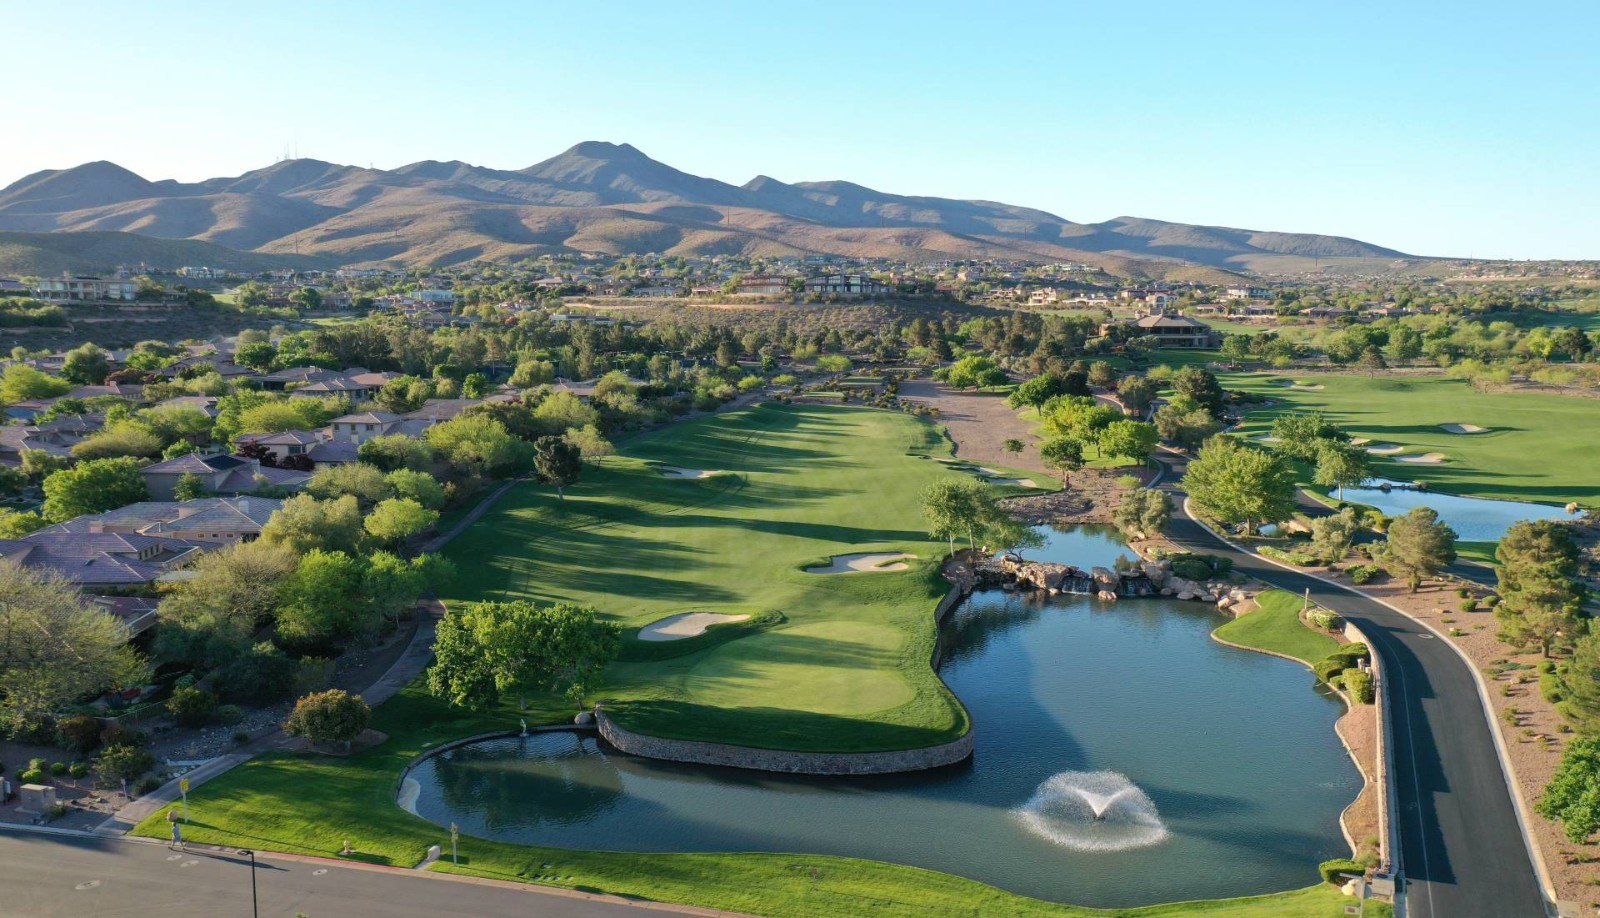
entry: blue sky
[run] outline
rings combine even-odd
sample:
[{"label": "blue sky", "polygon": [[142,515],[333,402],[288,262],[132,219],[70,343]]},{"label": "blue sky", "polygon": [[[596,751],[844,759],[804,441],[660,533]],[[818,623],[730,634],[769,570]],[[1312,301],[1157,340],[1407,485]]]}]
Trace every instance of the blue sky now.
[{"label": "blue sky", "polygon": [[1600,258],[1600,3],[1224,3],[634,2],[143,3],[0,0],[7,52],[0,186],[36,170],[107,158],[153,179],[231,175],[269,164],[289,151],[332,161],[389,168],[428,158],[520,169],[586,139],[627,142],[676,167],[738,184],[763,172],[786,181],[846,179],[891,192],[998,200],[1038,207],[1084,223],[1124,215],[1251,228],[1345,234],[1414,253],[1464,256]]}]

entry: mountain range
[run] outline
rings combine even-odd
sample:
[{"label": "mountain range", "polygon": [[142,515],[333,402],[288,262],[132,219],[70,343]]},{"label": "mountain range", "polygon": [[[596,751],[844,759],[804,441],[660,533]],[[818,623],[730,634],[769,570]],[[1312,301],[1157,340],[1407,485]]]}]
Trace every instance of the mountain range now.
[{"label": "mountain range", "polygon": [[423,161],[388,171],[306,159],[289,159],[242,175],[195,182],[153,181],[106,161],[32,174],[0,190],[0,246],[49,247],[46,235],[96,233],[103,254],[113,233],[210,243],[213,248],[167,250],[172,256],[227,261],[227,251],[309,264],[447,265],[479,259],[500,261],[556,251],[642,254],[786,256],[820,254],[927,261],[989,258],[1088,263],[1127,278],[1224,281],[1236,272],[1295,272],[1319,263],[1384,264],[1414,256],[1346,237],[1260,231],[1122,217],[1099,223],[1077,223],[1042,210],[987,201],[896,195],[841,181],[786,183],[762,174],[741,186],[695,176],[655,160],[628,144],[585,142],[524,170],[504,171],[458,162]]}]

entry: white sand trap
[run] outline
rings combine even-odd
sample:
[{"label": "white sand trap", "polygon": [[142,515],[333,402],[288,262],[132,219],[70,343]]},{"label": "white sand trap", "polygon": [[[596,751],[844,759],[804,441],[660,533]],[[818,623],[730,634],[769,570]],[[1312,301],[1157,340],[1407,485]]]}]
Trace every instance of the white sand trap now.
[{"label": "white sand trap", "polygon": [[702,479],[711,477],[716,475],[723,474],[723,470],[702,470],[668,466],[656,466],[657,470],[666,477],[686,479]]},{"label": "white sand trap", "polygon": [[1400,445],[1383,443],[1366,446],[1366,451],[1371,454],[1380,455],[1393,455],[1402,452],[1405,447]]},{"label": "white sand trap", "polygon": [[1470,424],[1452,423],[1438,425],[1439,427],[1447,432],[1454,434],[1479,434],[1488,432],[1492,429]]},{"label": "white sand trap", "polygon": [[856,572],[876,573],[902,571],[908,569],[908,565],[904,563],[904,559],[916,559],[915,555],[903,553],[856,553],[832,556],[830,565],[804,568],[807,573],[818,574],[840,574]]},{"label": "white sand trap", "polygon": [[1039,487],[1035,481],[1030,478],[1005,478],[990,478],[986,479],[986,483],[997,485],[1013,485],[1031,488],[1037,488]]},{"label": "white sand trap", "polygon": [[978,466],[971,469],[975,473],[985,477],[994,478],[1002,477],[1004,473],[997,470],[984,467]]},{"label": "white sand trap", "polygon": [[1325,387],[1321,384],[1314,384],[1299,380],[1281,380],[1278,385],[1288,388],[1300,390],[1323,390]]},{"label": "white sand trap", "polygon": [[645,626],[638,632],[638,639],[646,641],[667,641],[678,640],[701,635],[711,626],[716,624],[742,621],[751,618],[748,614],[733,615],[702,612],[691,612],[673,615]]},{"label": "white sand trap", "polygon": [[1425,454],[1414,456],[1399,456],[1395,457],[1397,461],[1416,464],[1440,464],[1448,458],[1445,454],[1437,452],[1430,452]]},{"label": "white sand trap", "polygon": [[1371,443],[1370,438],[1360,437],[1355,437],[1350,439],[1349,443],[1353,446],[1365,446]]},{"label": "white sand trap", "polygon": [[1270,435],[1262,435],[1255,438],[1260,442],[1268,444],[1275,444],[1281,442],[1281,438]]}]

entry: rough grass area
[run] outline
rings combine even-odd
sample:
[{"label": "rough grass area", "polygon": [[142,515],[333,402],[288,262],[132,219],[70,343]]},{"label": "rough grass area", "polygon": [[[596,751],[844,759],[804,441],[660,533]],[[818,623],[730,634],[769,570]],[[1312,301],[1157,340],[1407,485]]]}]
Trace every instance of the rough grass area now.
[{"label": "rough grass area", "polygon": [[[1272,374],[1220,374],[1226,388],[1259,393],[1277,403],[1250,410],[1238,432],[1249,439],[1267,433],[1276,415],[1299,410],[1319,410],[1353,435],[1405,446],[1404,456],[1439,451],[1450,457],[1446,464],[1430,465],[1399,462],[1392,456],[1374,456],[1377,473],[1403,480],[1425,480],[1437,490],[1465,495],[1560,504],[1575,501],[1588,505],[1600,503],[1600,482],[1591,473],[1594,456],[1600,452],[1600,408],[1591,399],[1522,392],[1480,393],[1464,382],[1440,377],[1316,375],[1321,390],[1292,389],[1280,384],[1290,376]],[[1466,436],[1448,433],[1438,426],[1453,422],[1492,428],[1489,433]]]},{"label": "rough grass area", "polygon": [[[930,481],[963,474],[912,454],[949,456],[948,444],[934,427],[906,415],[860,408],[768,405],[680,424],[641,438],[569,489],[565,501],[540,484],[521,485],[447,549],[462,571],[452,601],[520,598],[583,603],[632,628],[684,610],[760,616],[779,611],[785,620],[764,628],[737,629],[693,646],[693,653],[636,654],[611,667],[600,695],[614,718],[629,728],[654,735],[789,749],[847,751],[907,748],[942,743],[967,731],[967,714],[928,665],[936,638],[932,610],[949,588],[937,572],[945,544],[927,539],[917,494]],[[817,557],[856,551],[914,554],[906,571],[865,577],[808,575],[801,568]],[[707,480],[668,479],[654,473],[647,462],[728,471]]]},{"label": "rough grass area", "polygon": [[1271,590],[1258,595],[1256,600],[1260,608],[1219,626],[1213,633],[1219,638],[1229,643],[1286,655],[1312,665],[1334,651],[1340,645],[1334,638],[1305,626],[1299,619],[1303,599],[1287,591]]}]

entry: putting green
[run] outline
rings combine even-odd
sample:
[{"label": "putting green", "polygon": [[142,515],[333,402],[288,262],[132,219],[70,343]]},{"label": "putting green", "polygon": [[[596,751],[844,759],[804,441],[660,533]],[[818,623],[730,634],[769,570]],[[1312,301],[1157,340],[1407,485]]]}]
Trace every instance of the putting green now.
[{"label": "putting green", "polygon": [[[967,731],[967,714],[928,665],[936,638],[932,610],[949,588],[936,569],[946,545],[927,539],[917,495],[930,481],[967,475],[912,455],[948,455],[950,447],[936,428],[904,414],[853,407],[764,405],[680,424],[641,438],[599,469],[589,468],[561,502],[548,486],[523,484],[446,552],[461,569],[453,601],[522,598],[583,603],[628,626],[640,626],[687,608],[721,615],[784,614],[780,624],[669,658],[639,657],[611,666],[599,695],[614,718],[631,729],[662,736],[806,750],[853,751],[905,748],[943,743]],[[862,551],[909,555],[905,570],[862,576],[816,576],[803,569],[833,555]],[[652,464],[725,470],[708,479],[664,479]]]},{"label": "putting green", "polygon": [[[1319,410],[1353,435],[1370,438],[1374,443],[1403,445],[1403,455],[1417,457],[1437,452],[1449,458],[1443,463],[1406,462],[1372,448],[1376,473],[1404,480],[1424,480],[1438,490],[1466,495],[1559,504],[1575,501],[1588,505],[1600,503],[1600,483],[1591,472],[1600,448],[1600,403],[1584,398],[1521,392],[1480,393],[1463,381],[1440,377],[1320,375],[1314,379],[1324,388],[1316,390],[1286,387],[1284,375],[1222,372],[1221,379],[1226,388],[1257,393],[1276,401],[1272,406],[1250,409],[1239,432],[1248,437],[1268,433],[1273,417],[1291,411]],[[1446,431],[1446,424],[1470,424],[1490,429],[1468,436]]]}]

